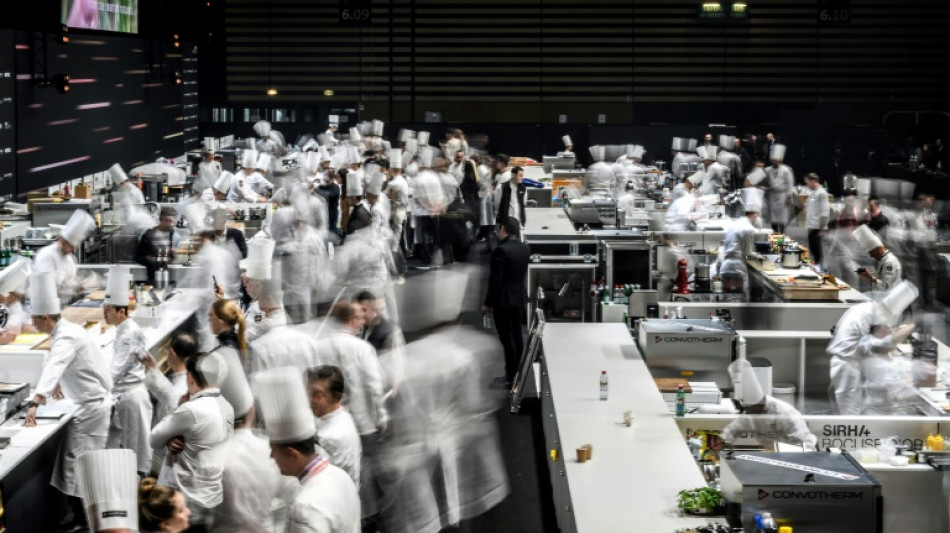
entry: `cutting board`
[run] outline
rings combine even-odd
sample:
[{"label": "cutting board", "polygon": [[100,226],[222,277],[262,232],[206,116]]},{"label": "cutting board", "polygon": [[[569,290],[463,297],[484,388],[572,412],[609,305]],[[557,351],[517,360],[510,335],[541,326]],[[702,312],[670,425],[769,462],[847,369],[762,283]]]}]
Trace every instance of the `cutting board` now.
[{"label": "cutting board", "polygon": [[679,385],[683,385],[684,391],[686,393],[692,393],[691,388],[687,380],[683,378],[654,378],[654,381],[661,393],[677,393]]}]

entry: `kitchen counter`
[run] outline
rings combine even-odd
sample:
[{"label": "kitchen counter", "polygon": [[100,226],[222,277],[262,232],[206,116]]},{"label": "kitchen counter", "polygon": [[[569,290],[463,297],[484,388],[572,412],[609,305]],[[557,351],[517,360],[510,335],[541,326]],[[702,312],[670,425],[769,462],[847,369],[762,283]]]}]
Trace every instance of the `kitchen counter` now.
[{"label": "kitchen counter", "polygon": [[[831,301],[842,301],[855,298],[849,293],[851,287],[840,281],[835,285],[824,279],[819,287],[818,282],[822,280],[815,272],[805,266],[795,269],[784,268],[777,264],[770,270],[766,270],[758,261],[748,260],[747,264],[750,278],[750,282],[757,282],[774,295],[786,301],[820,300]],[[814,281],[797,281],[802,277],[814,277]],[[793,279],[797,280],[793,283],[788,281]]]}]

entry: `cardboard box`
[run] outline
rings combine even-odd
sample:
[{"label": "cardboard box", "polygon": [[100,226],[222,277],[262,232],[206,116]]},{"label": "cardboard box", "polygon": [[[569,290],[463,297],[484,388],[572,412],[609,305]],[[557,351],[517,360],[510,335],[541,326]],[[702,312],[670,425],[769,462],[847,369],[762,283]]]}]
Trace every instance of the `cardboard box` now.
[{"label": "cardboard box", "polygon": [[78,184],[74,189],[73,194],[73,198],[82,199],[91,199],[92,195],[92,188],[84,184]]}]

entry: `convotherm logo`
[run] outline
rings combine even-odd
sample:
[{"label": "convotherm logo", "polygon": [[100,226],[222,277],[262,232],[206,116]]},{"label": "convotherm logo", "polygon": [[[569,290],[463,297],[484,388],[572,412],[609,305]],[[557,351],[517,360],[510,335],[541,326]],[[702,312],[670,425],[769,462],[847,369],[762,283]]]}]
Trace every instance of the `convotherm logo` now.
[{"label": "convotherm logo", "polygon": [[659,336],[655,336],[655,340],[654,341],[655,343],[659,343],[663,342],[663,338]]},{"label": "convotherm logo", "polygon": [[757,494],[760,501],[768,497],[769,495],[770,494],[766,491],[761,489],[758,489],[758,493]]}]

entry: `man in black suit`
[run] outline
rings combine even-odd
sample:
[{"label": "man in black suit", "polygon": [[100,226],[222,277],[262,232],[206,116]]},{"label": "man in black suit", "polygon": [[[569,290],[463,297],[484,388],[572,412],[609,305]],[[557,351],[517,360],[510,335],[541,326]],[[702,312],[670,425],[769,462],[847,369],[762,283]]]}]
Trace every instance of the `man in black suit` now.
[{"label": "man in black suit", "polygon": [[523,170],[521,166],[516,166],[511,169],[510,173],[511,177],[509,182],[501,185],[501,197],[496,218],[496,222],[500,225],[504,225],[505,221],[510,217],[515,218],[520,221],[523,226],[526,221],[524,205],[526,193],[526,187],[523,183]]},{"label": "man in black suit", "polygon": [[227,222],[230,218],[230,214],[225,209],[217,209],[212,212],[212,216],[214,239],[214,244],[221,246],[232,244],[236,247],[240,254],[242,259],[246,259],[247,255],[247,249],[246,240],[244,234],[241,230],[227,226]]},{"label": "man in black suit", "polygon": [[141,238],[135,256],[135,261],[146,267],[147,278],[150,284],[155,282],[155,272],[164,265],[159,260],[160,250],[164,248],[166,252],[166,264],[170,264],[174,257],[174,253],[179,241],[179,237],[175,232],[175,223],[178,218],[177,212],[173,208],[163,207],[160,212],[158,225],[146,231]]},{"label": "man in black suit", "polygon": [[507,217],[501,226],[500,234],[501,242],[491,253],[488,287],[481,311],[484,316],[493,315],[498,336],[503,346],[505,358],[505,377],[495,379],[493,386],[510,390],[524,346],[523,331],[525,306],[528,298],[526,283],[530,252],[529,246],[520,241],[521,224],[515,217]]}]

